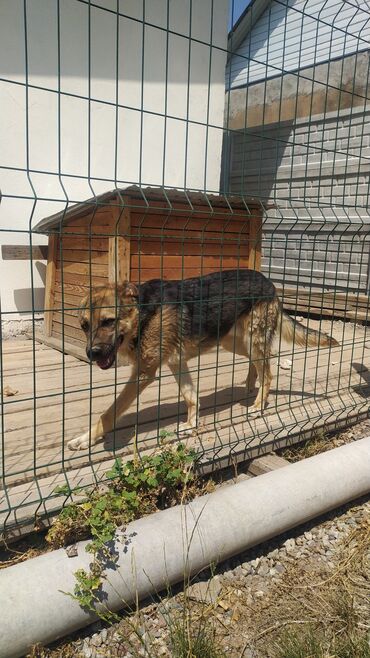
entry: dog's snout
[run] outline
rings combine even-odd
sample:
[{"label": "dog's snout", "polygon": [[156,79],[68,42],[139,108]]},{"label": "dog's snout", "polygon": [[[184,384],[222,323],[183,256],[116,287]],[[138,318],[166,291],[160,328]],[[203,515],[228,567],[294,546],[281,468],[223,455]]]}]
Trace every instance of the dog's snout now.
[{"label": "dog's snout", "polygon": [[92,361],[95,361],[100,358],[103,354],[102,348],[98,346],[94,346],[86,349],[86,353],[88,358]]}]

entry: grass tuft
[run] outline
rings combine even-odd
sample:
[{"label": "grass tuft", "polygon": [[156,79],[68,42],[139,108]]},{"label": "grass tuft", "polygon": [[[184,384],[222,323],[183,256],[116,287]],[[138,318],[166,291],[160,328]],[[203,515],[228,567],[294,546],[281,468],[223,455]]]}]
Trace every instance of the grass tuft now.
[{"label": "grass tuft", "polygon": [[346,634],[332,637],[325,637],[324,632],[319,632],[317,628],[310,626],[303,631],[299,632],[286,632],[281,638],[278,644],[274,658],[370,658],[370,643],[364,636],[355,631],[350,635]]}]

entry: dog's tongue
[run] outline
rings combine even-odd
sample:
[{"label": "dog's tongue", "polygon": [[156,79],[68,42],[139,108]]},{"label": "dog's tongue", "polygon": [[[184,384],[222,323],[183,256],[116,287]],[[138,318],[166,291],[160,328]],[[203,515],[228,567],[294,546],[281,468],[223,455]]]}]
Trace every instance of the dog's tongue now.
[{"label": "dog's tongue", "polygon": [[102,369],[106,369],[110,368],[113,363],[115,358],[115,355],[116,354],[112,353],[107,356],[98,360],[97,361],[97,365]]}]

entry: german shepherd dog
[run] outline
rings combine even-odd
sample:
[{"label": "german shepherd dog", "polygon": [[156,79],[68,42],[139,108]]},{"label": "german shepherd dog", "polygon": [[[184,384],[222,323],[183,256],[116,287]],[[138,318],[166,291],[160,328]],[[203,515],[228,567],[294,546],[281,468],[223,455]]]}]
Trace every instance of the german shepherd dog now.
[{"label": "german shepherd dog", "polygon": [[187,422],[179,425],[179,431],[190,433],[197,427],[198,409],[197,396],[187,364],[188,360],[211,349],[218,344],[230,352],[249,358],[250,365],[247,381],[255,381],[258,374],[259,390],[254,404],[248,408],[248,415],[261,415],[267,403],[272,378],[270,364],[274,338],[281,336],[285,341],[303,346],[337,346],[337,341],[324,333],[306,328],[284,312],[272,282],[258,271],[242,269],[220,272],[179,281],[151,280],[137,286],[129,282],[121,284],[96,287],[81,301],[80,324],[87,337],[86,353],[89,359],[105,370],[123,361],[132,363],[131,376],[113,404],[103,413],[91,430],[67,443],[71,450],[84,449],[94,444],[114,428],[115,418],[121,416],[142,391],[153,381],[160,365],[167,364],[172,371],[187,406]]}]

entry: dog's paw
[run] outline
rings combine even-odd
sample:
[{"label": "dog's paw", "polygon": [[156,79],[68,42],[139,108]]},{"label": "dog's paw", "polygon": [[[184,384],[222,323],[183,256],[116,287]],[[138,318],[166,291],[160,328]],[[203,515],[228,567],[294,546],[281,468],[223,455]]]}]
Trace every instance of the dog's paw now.
[{"label": "dog's paw", "polygon": [[253,416],[253,418],[258,418],[262,416],[263,415],[263,411],[261,407],[262,406],[258,406],[252,405],[252,406],[247,408],[247,415],[249,416]]},{"label": "dog's paw", "polygon": [[196,425],[193,426],[186,422],[184,422],[179,424],[177,432],[183,436],[191,436],[195,433],[197,428]]},{"label": "dog's paw", "polygon": [[68,442],[68,445],[67,443],[69,449],[74,451],[87,449],[89,446],[89,437],[88,433],[86,433]]}]

